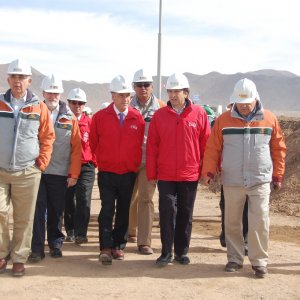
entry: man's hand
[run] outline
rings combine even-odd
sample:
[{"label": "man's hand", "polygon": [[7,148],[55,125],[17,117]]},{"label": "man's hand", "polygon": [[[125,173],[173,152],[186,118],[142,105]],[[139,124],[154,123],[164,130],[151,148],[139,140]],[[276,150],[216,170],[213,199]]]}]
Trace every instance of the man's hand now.
[{"label": "man's hand", "polygon": [[73,186],[76,185],[77,181],[77,179],[72,178],[68,178],[67,181],[67,186],[68,188]]},{"label": "man's hand", "polygon": [[202,183],[207,186],[209,186],[211,182],[212,179],[211,178],[207,176],[208,177],[203,177],[202,179]]},{"label": "man's hand", "polygon": [[281,188],[282,187],[282,183],[280,182],[273,182],[273,185],[274,191],[278,192]]},{"label": "man's hand", "polygon": [[156,180],[152,179],[154,180],[149,180],[149,183],[154,186],[156,186],[157,182],[157,180]]}]

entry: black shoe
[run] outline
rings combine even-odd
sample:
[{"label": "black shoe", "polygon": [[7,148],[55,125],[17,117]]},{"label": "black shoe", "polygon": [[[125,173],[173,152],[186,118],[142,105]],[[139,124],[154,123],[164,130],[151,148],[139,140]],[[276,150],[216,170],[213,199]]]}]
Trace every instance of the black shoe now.
[{"label": "black shoe", "polygon": [[258,278],[264,278],[266,277],[268,272],[267,267],[261,266],[252,266],[253,271],[255,272],[255,276]]},{"label": "black shoe", "polygon": [[172,262],[172,253],[167,253],[169,254],[163,254],[156,260],[156,264],[159,266],[165,266]]},{"label": "black shoe", "polygon": [[69,230],[68,232],[67,230],[67,235],[65,239],[66,242],[74,242],[75,240],[74,230]]},{"label": "black shoe", "polygon": [[50,256],[54,258],[58,258],[62,257],[62,251],[58,248],[54,248],[50,249]]},{"label": "black shoe", "polygon": [[220,243],[222,247],[226,248],[226,244],[225,235],[222,231],[219,238],[220,242]]},{"label": "black shoe", "polygon": [[185,254],[179,256],[177,255],[176,254],[174,260],[178,262],[183,265],[186,265],[190,263],[190,261],[189,257]]},{"label": "black shoe", "polygon": [[31,253],[28,258],[28,261],[32,263],[36,263],[41,261],[41,260],[45,258],[45,256],[44,252],[31,252]]},{"label": "black shoe", "polygon": [[76,244],[81,244],[89,242],[88,241],[87,237],[85,236],[76,236],[75,241]]}]

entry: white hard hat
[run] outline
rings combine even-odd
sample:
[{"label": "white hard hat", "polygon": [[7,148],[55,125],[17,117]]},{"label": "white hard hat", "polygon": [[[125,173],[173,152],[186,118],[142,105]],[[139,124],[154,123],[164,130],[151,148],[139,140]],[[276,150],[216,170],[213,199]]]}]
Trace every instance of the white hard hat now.
[{"label": "white hard hat", "polygon": [[73,101],[71,100],[76,101],[87,102],[87,99],[86,94],[82,89],[78,88],[73,88],[75,89],[72,89],[69,93],[67,97],[67,100]]},{"label": "white hard hat", "polygon": [[18,59],[11,62],[8,67],[7,74],[10,75],[15,75],[13,74],[20,75],[32,75],[31,68],[31,66],[26,61],[21,59]]},{"label": "white hard hat", "polygon": [[169,77],[166,84],[166,89],[169,90],[177,90],[182,89],[189,88],[189,85],[187,77],[185,75],[181,74],[180,74],[175,73],[170,76]]},{"label": "white hard hat", "polygon": [[90,107],[86,106],[85,106],[83,110],[83,112],[85,112],[87,114],[92,114],[92,109]]},{"label": "white hard hat", "polygon": [[228,105],[227,103],[226,110],[231,110],[232,106],[233,106],[234,102],[230,101],[230,102]]},{"label": "white hard hat", "polygon": [[110,103],[108,102],[103,102],[100,107],[100,110],[104,109],[110,105]]},{"label": "white hard hat", "polygon": [[234,103],[250,103],[254,101],[255,99],[260,100],[259,95],[257,91],[256,86],[253,81],[250,80],[246,78],[239,80],[235,85],[232,96],[231,95],[230,101]]},{"label": "white hard hat", "polygon": [[132,93],[133,91],[130,84],[128,84],[128,83],[122,75],[119,75],[114,78],[113,79],[110,84],[110,91],[116,93]]},{"label": "white hard hat", "polygon": [[136,71],[133,78],[133,83],[144,82],[153,82],[153,79],[149,72],[144,70],[145,69],[141,69],[137,71]]},{"label": "white hard hat", "polygon": [[45,92],[50,93],[62,93],[64,92],[62,82],[62,80],[58,79],[55,75],[51,74],[53,75],[45,76],[44,78],[41,85],[41,89]]}]

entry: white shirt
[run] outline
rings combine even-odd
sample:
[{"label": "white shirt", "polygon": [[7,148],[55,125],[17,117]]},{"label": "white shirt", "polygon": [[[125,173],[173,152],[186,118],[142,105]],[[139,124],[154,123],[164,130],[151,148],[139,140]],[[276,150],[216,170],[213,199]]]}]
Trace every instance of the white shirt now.
[{"label": "white shirt", "polygon": [[[121,113],[116,107],[114,103],[113,107],[119,119],[120,119],[120,115],[119,114]],[[128,108],[126,108],[125,111],[121,112],[124,114],[124,119],[125,119],[128,113]]]},{"label": "white shirt", "polygon": [[59,104],[58,104],[55,109],[51,111],[49,110],[51,120],[53,124],[54,125],[58,116],[59,112]]},{"label": "white shirt", "polygon": [[19,111],[25,104],[27,96],[27,90],[25,94],[23,97],[22,97],[18,99],[14,98],[12,94],[11,95],[11,105],[14,111],[15,118],[17,118]]}]

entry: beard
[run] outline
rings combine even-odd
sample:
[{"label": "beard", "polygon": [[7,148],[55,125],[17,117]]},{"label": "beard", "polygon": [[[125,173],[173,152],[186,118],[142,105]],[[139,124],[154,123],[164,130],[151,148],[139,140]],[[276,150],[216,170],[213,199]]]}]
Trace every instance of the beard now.
[{"label": "beard", "polygon": [[55,110],[59,103],[58,104],[58,100],[57,102],[51,101],[49,101],[45,99],[45,103],[50,111]]}]

